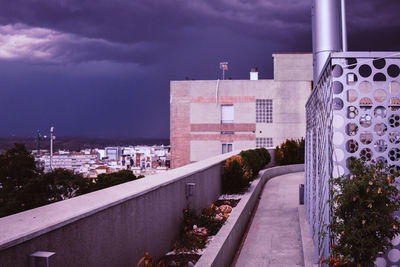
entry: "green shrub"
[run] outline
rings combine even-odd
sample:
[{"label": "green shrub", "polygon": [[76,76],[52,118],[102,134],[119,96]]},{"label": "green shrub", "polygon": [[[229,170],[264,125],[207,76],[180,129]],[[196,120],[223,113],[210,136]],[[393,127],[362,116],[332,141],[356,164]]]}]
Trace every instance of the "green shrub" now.
[{"label": "green shrub", "polygon": [[258,148],[260,149],[254,149],[243,151],[239,154],[242,158],[245,164],[250,171],[251,173],[251,179],[253,179],[257,176],[258,172],[264,168],[270,161],[271,157],[267,149],[263,148]]},{"label": "green shrub", "polygon": [[331,221],[328,227],[330,231],[330,237],[333,243],[332,248],[332,255],[329,259],[324,259],[320,262],[328,263],[332,266],[340,265],[343,263],[351,263],[355,266],[361,266],[365,267],[374,266],[374,261],[381,252],[385,253],[388,248],[392,247],[391,241],[396,235],[400,234],[400,223],[393,213],[400,209],[400,200],[397,198],[399,193],[395,185],[395,177],[398,177],[398,173],[390,174],[390,167],[386,167],[381,163],[367,165],[358,159],[354,159],[349,163],[350,177],[341,177],[330,180],[332,187],[330,194]]},{"label": "green shrub", "polygon": [[275,158],[277,165],[282,165],[299,164],[304,163],[305,143],[305,142],[304,138],[297,140],[292,139],[288,139],[283,143],[275,148]]},{"label": "green shrub", "polygon": [[226,160],[224,172],[222,176],[222,189],[223,193],[240,193],[244,191],[246,187],[248,187],[251,177],[251,172],[246,165],[240,155],[235,155]]}]

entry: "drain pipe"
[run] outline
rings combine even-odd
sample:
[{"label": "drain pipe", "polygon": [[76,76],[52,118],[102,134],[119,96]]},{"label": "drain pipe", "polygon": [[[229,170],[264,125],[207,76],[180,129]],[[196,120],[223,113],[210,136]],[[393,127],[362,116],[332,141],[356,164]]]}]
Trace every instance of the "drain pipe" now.
[{"label": "drain pipe", "polygon": [[221,80],[217,79],[216,88],[215,97],[216,95],[216,105],[218,105],[218,97],[219,83],[219,81]]}]

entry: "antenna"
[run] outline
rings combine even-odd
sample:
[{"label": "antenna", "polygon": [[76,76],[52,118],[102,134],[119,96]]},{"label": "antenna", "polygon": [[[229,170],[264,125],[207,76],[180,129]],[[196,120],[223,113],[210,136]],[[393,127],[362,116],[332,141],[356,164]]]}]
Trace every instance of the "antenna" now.
[{"label": "antenna", "polygon": [[222,80],[226,79],[225,78],[225,71],[228,71],[228,62],[220,62],[220,69],[222,69]]}]

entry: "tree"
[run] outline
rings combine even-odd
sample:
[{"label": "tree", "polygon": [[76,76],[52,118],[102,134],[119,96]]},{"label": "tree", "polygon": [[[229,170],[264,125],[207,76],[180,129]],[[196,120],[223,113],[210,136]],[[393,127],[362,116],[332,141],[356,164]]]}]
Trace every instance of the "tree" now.
[{"label": "tree", "polygon": [[[9,149],[4,154],[0,154],[0,217],[10,214],[22,211],[30,208],[32,202],[35,202],[35,200],[30,201],[26,193],[27,188],[36,188],[31,184],[40,175],[41,171],[37,169],[33,156],[26,149],[24,144],[15,143],[13,148]],[[25,186],[29,184],[29,187]]]},{"label": "tree", "polygon": [[305,140],[306,139],[302,138],[297,140],[292,139],[288,139],[283,143],[275,148],[275,159],[278,165],[282,165],[299,164],[304,163],[305,144]]},{"label": "tree", "polygon": [[139,178],[142,178],[143,176],[136,177],[131,170],[122,170],[117,172],[105,174],[101,174],[97,176],[97,177],[94,181],[94,183],[90,183],[88,187],[88,192],[94,191],[106,188],[112,186],[131,181],[135,180]]},{"label": "tree", "polygon": [[63,169],[56,169],[52,171],[42,175],[41,183],[44,183],[47,187],[47,198],[52,202],[58,201],[74,197],[82,193],[87,186],[87,180],[82,175],[74,173],[71,171]]},{"label": "tree", "polygon": [[26,150],[25,145],[16,143],[13,148],[9,149],[6,153],[0,155],[0,217],[16,213],[79,195],[87,186],[86,179],[80,175],[64,169],[57,169],[47,173],[43,173],[42,170],[38,169],[34,159],[30,152]]},{"label": "tree", "polygon": [[114,173],[100,175],[96,178],[94,183],[80,175],[64,169],[56,169],[50,172],[46,173],[36,167],[35,161],[30,152],[26,150],[25,145],[16,143],[13,148],[0,155],[0,217],[7,216],[16,213],[80,195],[86,193],[126,182],[135,180],[144,176],[136,177],[130,170],[124,170]]}]

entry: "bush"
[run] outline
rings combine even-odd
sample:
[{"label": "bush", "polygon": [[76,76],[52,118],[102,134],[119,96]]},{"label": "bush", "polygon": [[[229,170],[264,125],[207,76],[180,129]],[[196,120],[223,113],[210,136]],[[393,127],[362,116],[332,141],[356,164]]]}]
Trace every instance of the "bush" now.
[{"label": "bush", "polygon": [[267,149],[263,148],[258,148],[260,149],[255,149],[243,151],[239,154],[242,158],[245,164],[249,170],[251,175],[251,179],[255,178],[259,172],[261,170],[270,162],[271,158],[271,157]]},{"label": "bush", "polygon": [[225,164],[225,168],[224,172],[222,176],[222,191],[225,193],[241,193],[249,184],[251,176],[251,171],[250,171],[240,155],[235,155],[226,160]]},{"label": "bush", "polygon": [[398,173],[390,174],[390,167],[386,167],[381,163],[367,165],[358,159],[353,159],[348,166],[351,174],[349,178],[341,177],[330,180],[332,187],[330,194],[331,221],[328,227],[331,233],[330,237],[333,243],[332,248],[332,255],[329,259],[321,260],[325,263],[329,263],[332,266],[342,265],[350,263],[356,266],[364,266],[362,267],[374,266],[374,262],[380,252],[384,252],[392,246],[391,240],[400,233],[400,223],[394,215],[394,212],[400,209],[400,201],[398,197],[399,192],[394,184]]},{"label": "bush", "polygon": [[305,140],[306,139],[302,138],[298,140],[290,139],[288,139],[283,143],[275,148],[275,158],[277,165],[282,165],[299,164],[304,163],[305,144]]},{"label": "bush", "polygon": [[131,170],[121,170],[120,171],[112,173],[106,173],[98,175],[96,179],[95,177],[95,182],[88,182],[87,186],[84,190],[80,190],[84,193],[95,191],[109,187],[123,183],[135,180],[144,177],[142,176],[136,177]]}]

